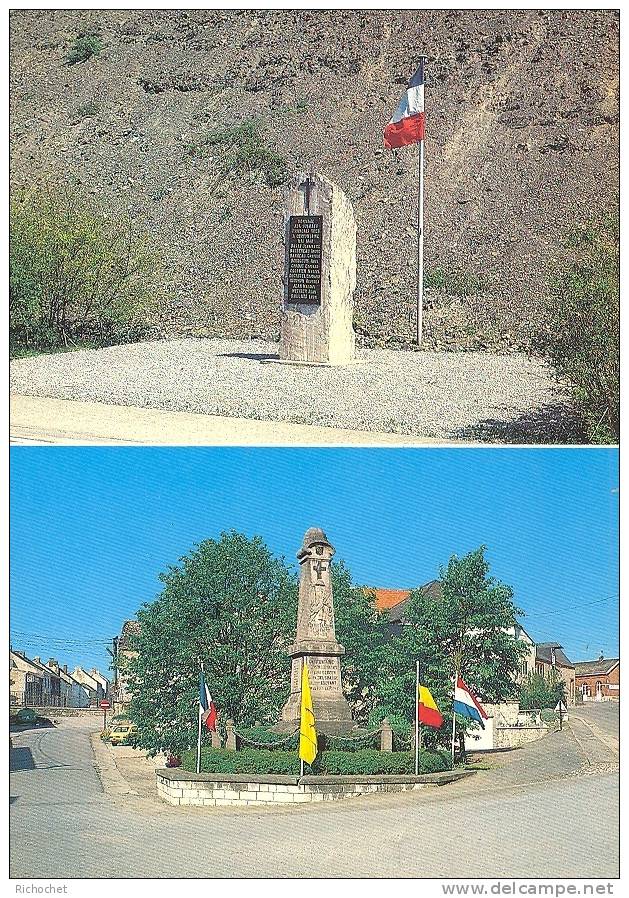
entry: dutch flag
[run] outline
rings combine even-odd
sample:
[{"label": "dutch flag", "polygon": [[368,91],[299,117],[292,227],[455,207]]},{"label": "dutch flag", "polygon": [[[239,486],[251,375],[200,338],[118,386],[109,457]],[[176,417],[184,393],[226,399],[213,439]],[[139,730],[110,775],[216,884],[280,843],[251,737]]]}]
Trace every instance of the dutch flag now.
[{"label": "dutch flag", "polygon": [[454,713],[475,721],[484,729],[484,720],[488,719],[488,716],[478,700],[464,682],[458,675],[456,683],[454,695]]},{"label": "dutch flag", "polygon": [[216,728],[217,713],[216,708],[205,680],[203,671],[200,672],[199,697],[199,714],[201,722],[206,726],[208,730],[214,731]]},{"label": "dutch flag", "polygon": [[409,83],[406,92],[399,105],[393,117],[385,128],[384,135],[384,144],[387,149],[393,149],[420,142],[424,140],[425,119],[424,106],[424,59],[422,58],[418,68]]}]

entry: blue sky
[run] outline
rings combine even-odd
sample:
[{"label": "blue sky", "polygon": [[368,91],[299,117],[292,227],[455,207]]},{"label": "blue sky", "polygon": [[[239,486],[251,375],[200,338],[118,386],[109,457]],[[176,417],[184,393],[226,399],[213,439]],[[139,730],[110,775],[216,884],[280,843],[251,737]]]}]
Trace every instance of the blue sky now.
[{"label": "blue sky", "polygon": [[485,543],[493,576],[514,587],[516,603],[527,612],[522,623],[536,641],[557,640],[573,660],[618,654],[618,457],[616,449],[327,449],[18,447],[11,449],[11,635],[14,648],[70,665],[109,666],[104,641],[119,633],[122,622],[159,591],[158,574],[174,563],[196,543],[231,529],[262,536],[272,551],[293,563],[304,532],[309,526],[321,526],[351,570],[355,583],[394,588],[411,588],[434,578],[452,554],[462,555]]}]

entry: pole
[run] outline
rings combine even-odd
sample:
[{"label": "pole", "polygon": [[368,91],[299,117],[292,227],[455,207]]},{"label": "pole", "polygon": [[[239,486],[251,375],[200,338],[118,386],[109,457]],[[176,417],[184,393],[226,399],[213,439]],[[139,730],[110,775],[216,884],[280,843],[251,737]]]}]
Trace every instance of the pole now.
[{"label": "pole", "polygon": [[[305,659],[302,655],[301,673],[300,680],[300,741],[301,739],[301,711],[303,699],[303,672]],[[304,762],[302,757],[300,755],[300,776],[303,777],[304,775]]]},{"label": "pole", "polygon": [[[453,711],[452,734],[451,746],[452,760],[452,766],[454,769],[455,759],[455,748],[456,726],[456,713],[454,709],[454,692],[453,697]],[[458,672],[455,671],[454,682],[454,687],[456,690],[456,685],[458,678]]]},{"label": "pole", "polygon": [[415,702],[415,775],[419,775],[419,696],[420,674],[420,663],[418,659],[416,663],[416,679]]},{"label": "pole", "polygon": [[423,331],[423,289],[424,251],[423,212],[424,203],[423,199],[424,185],[424,140],[419,141],[419,166],[418,189],[418,218],[417,222],[418,234],[418,260],[417,293],[416,340],[417,344],[421,346]]},{"label": "pole", "polygon": [[105,707],[103,710],[104,719],[103,726],[103,730],[106,731],[107,727],[107,710]]},{"label": "pole", "polygon": [[[424,213],[424,139],[419,141],[418,164],[418,210],[417,219],[418,241],[418,259],[417,292],[416,338],[417,346],[421,345],[423,332],[423,309],[424,255],[424,229],[423,225]],[[424,73],[425,57],[420,57],[421,77],[422,85],[424,82]]]},{"label": "pole", "polygon": [[[197,746],[196,769],[196,773],[199,774],[201,765],[201,735],[202,731],[201,712],[200,696],[199,694],[198,705],[198,723]],[[203,662],[202,661],[200,666],[201,672],[201,676],[203,676],[204,668]]]}]

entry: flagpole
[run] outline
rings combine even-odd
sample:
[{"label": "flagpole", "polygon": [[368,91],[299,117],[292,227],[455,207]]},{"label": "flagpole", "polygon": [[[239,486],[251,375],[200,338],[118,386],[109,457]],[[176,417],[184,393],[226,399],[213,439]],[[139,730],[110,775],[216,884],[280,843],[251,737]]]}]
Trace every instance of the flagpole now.
[{"label": "flagpole", "polygon": [[[196,773],[199,774],[201,765],[201,735],[202,731],[201,712],[200,695],[199,693],[198,706],[198,723],[197,746]],[[203,677],[204,667],[202,660],[200,663],[201,670],[201,674]]]},{"label": "flagpole", "polygon": [[419,772],[419,694],[420,672],[420,665],[419,660],[416,663],[416,679],[415,702],[415,775],[417,776]]},{"label": "flagpole", "polygon": [[[417,219],[418,241],[418,259],[417,292],[416,339],[417,345],[421,345],[423,332],[423,298],[424,276],[424,229],[423,225],[424,213],[424,137],[419,141],[418,164],[418,210]],[[422,72],[421,77],[422,85],[424,82],[424,68],[426,57],[421,56],[420,63]]]},{"label": "flagpole", "polygon": [[[455,760],[455,745],[456,723],[456,712],[454,709],[455,691],[453,694],[453,712],[452,735],[451,749],[452,757],[452,768],[454,768]],[[459,672],[455,671],[454,678],[454,690],[456,690],[456,684],[458,680],[458,673]]]},{"label": "flagpole", "polygon": [[[301,709],[303,698],[303,678],[304,660],[304,656],[302,656],[301,672],[300,679],[300,709]],[[304,760],[300,755],[300,777],[304,777]],[[301,730],[301,712],[300,714],[300,732]],[[301,731],[300,733],[300,739],[301,737]]]}]

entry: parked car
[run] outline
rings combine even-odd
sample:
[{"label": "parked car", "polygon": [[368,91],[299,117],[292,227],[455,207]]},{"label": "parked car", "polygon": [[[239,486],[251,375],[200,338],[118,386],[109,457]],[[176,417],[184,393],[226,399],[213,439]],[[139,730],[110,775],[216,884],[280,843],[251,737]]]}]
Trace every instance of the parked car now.
[{"label": "parked car", "polygon": [[112,745],[135,745],[138,737],[138,729],[136,725],[131,723],[116,724],[111,729],[109,740]]}]

